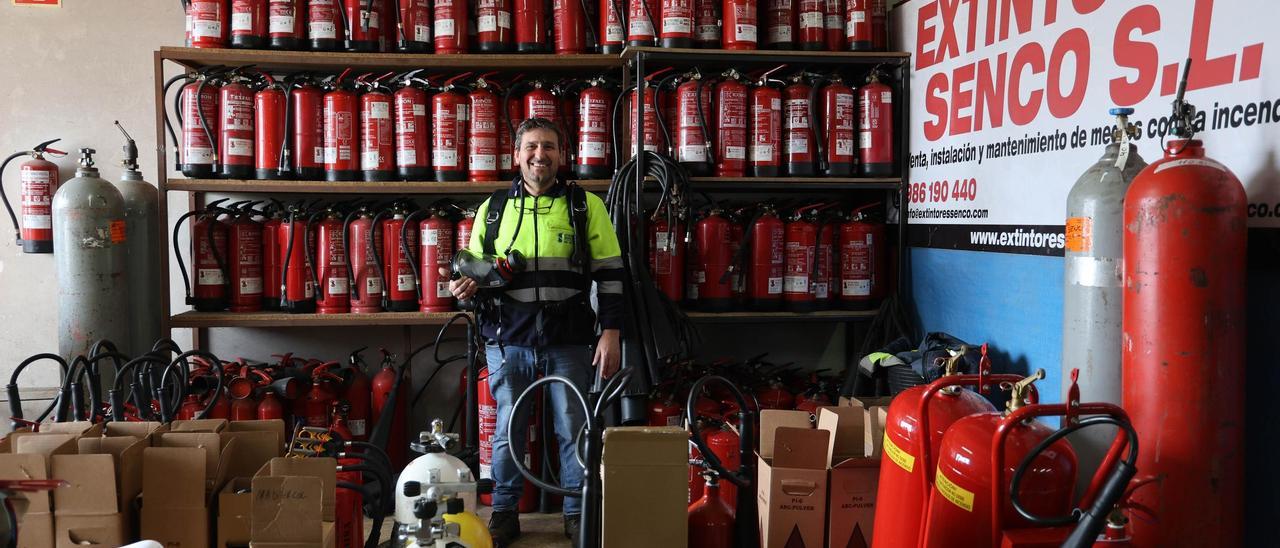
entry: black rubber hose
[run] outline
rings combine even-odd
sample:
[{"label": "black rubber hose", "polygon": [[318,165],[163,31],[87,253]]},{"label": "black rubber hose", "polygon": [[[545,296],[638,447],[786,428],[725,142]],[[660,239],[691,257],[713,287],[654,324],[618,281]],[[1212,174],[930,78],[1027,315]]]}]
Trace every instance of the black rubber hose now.
[{"label": "black rubber hose", "polygon": [[218,143],[209,128],[205,114],[203,110],[203,100],[202,91],[207,81],[202,78],[197,85],[195,93],[196,109],[200,126],[206,137],[210,142],[210,146],[212,150],[214,159],[213,164],[215,167],[219,165],[220,157],[218,153]]},{"label": "black rubber hose", "polygon": [[[1119,482],[1114,481],[1116,475],[1109,477],[1105,490],[1110,497],[1100,495],[1094,506],[1104,503],[1106,508],[1100,517],[1105,520],[1106,514],[1123,493],[1124,489],[1136,471],[1136,461],[1138,454],[1138,439],[1135,428],[1128,422],[1119,420],[1110,416],[1093,416],[1055,431],[1030,450],[1015,470],[1011,479],[1009,489],[1010,502],[1019,515],[1036,525],[1056,527],[1076,523],[1083,512],[1079,509],[1073,510],[1072,514],[1064,516],[1044,517],[1033,514],[1023,506],[1019,498],[1019,487],[1024,476],[1034,460],[1054,443],[1075,431],[1094,426],[1105,425],[1113,425],[1125,431],[1129,450],[1127,458],[1118,464],[1120,468],[1118,476],[1126,476]],[[1096,538],[1096,530],[1091,538]],[[1109,502],[1102,499],[1111,498]],[[1106,523],[1102,521],[1099,525]]]},{"label": "black rubber hose", "polygon": [[[350,225],[354,217],[358,216],[360,209],[354,209],[344,217],[342,237],[343,248],[347,254],[346,268],[348,275],[349,291],[352,301],[359,300],[359,285],[356,280],[355,273],[351,256],[349,241]],[[372,231],[369,236],[372,237]]]},{"label": "black rubber hose", "polygon": [[[590,414],[590,410],[586,398],[574,383],[566,377],[555,375],[539,378],[529,385],[517,398],[512,409],[512,415],[518,415],[527,397],[535,392],[538,387],[554,383],[561,383],[565,385],[568,392],[577,399],[581,405],[585,420],[589,421],[593,420]],[[540,489],[551,494],[566,497],[581,497],[582,493],[544,482],[536,476],[526,467],[518,454],[514,443],[508,443],[508,449],[513,463],[524,478]],[[514,421],[509,421],[507,425],[507,440],[512,439]]]},{"label": "black rubber hose", "polygon": [[[753,449],[753,412],[743,394],[732,381],[718,375],[709,375],[696,380],[690,389],[686,404],[686,419],[691,435],[691,440],[701,453],[709,468],[742,489],[751,489],[755,475],[749,471],[751,461],[750,454]],[[720,382],[727,386],[738,404],[741,417],[739,424],[740,431],[739,442],[742,455],[739,471],[735,472],[727,469],[721,461],[710,449],[701,435],[696,418],[696,401],[704,385],[711,381]]]},{"label": "black rubber hose", "polygon": [[[61,367],[63,382],[69,377],[68,363],[60,356],[50,353],[41,353],[29,357],[17,365],[10,377],[9,383],[6,387],[11,418],[21,420],[23,416],[20,393],[17,383],[19,377],[25,368],[32,363],[42,360],[52,360],[58,363]],[[55,398],[37,421],[41,420],[50,413],[57,403]],[[20,428],[21,424],[16,420],[10,423],[13,430]]]},{"label": "black rubber hose", "polygon": [[[175,131],[169,118],[167,111],[163,110],[167,105],[164,98],[167,97],[170,87],[179,80],[189,80],[188,74],[180,74],[169,79],[163,86],[160,101],[162,109],[162,115],[165,127],[174,147],[175,161],[175,171],[180,163],[180,145]],[[180,103],[181,92],[175,99],[176,104]],[[175,112],[179,109],[175,108]]]},{"label": "black rubber hose", "polygon": [[404,223],[401,227],[399,243],[401,252],[407,257],[414,279],[416,295],[419,302],[422,300],[422,287],[421,279],[423,274],[420,271],[418,263],[421,255],[415,253],[417,252],[408,245],[408,231],[412,222],[418,217],[425,213],[425,210],[417,210],[408,214],[405,218]]},{"label": "black rubber hose", "polygon": [[[127,362],[116,371],[111,388],[108,392],[108,397],[111,408],[111,420],[116,421],[126,421],[124,410],[125,399],[122,392],[121,380],[127,378],[132,370],[140,363],[167,364],[168,360],[158,355],[148,353]],[[135,400],[135,405],[138,409],[139,415],[143,415],[143,407],[146,402],[137,399],[139,390],[135,389],[131,392]]]},{"label": "black rubber hose", "polygon": [[[370,251],[375,260],[375,264],[378,270],[378,275],[381,279],[386,277],[386,270],[384,262],[384,258],[380,250],[382,242],[377,236],[380,229],[379,223],[387,212],[385,209],[375,214],[372,220],[369,235],[366,243],[370,247]],[[383,279],[382,287],[381,304],[383,309],[388,308],[389,302],[389,288],[390,280]],[[382,236],[385,238],[385,230]]]},{"label": "black rubber hose", "polygon": [[4,171],[10,162],[19,157],[27,155],[29,151],[24,151],[10,154],[0,165],[0,201],[2,201],[12,221],[15,233],[15,242],[21,243],[21,231],[18,220],[11,205],[6,193],[4,191],[2,178]]},{"label": "black rubber hose", "polygon": [[[186,358],[194,356],[204,358],[215,371],[216,384],[213,394],[205,408],[194,417],[197,420],[206,418],[220,398],[224,385],[224,371],[220,359],[206,351],[196,349],[184,352],[170,362],[170,367],[166,367],[161,379],[161,387],[165,386],[170,371],[176,364],[183,364],[181,375],[186,377]],[[179,387],[185,390],[185,385]],[[181,404],[181,398],[179,398],[179,404]],[[179,390],[180,395],[183,390]]]}]

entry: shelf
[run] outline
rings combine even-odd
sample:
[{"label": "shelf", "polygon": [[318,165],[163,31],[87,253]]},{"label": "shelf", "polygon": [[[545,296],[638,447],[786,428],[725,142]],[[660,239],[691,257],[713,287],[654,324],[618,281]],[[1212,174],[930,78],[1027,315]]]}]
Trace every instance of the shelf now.
[{"label": "shelf", "polygon": [[692,320],[699,323],[772,323],[783,322],[790,323],[865,321],[873,318],[877,315],[877,310],[859,311],[831,310],[807,313],[789,312],[725,312],[721,313],[707,312],[686,312],[687,316]]},{"label": "shelf", "polygon": [[[462,182],[406,181],[383,182],[338,182],[291,180],[190,179],[168,179],[166,190],[233,193],[327,193],[350,194],[466,194],[484,195],[510,186],[510,181]],[[606,191],[610,180],[582,180],[578,183],[590,191]]]},{"label": "shelf", "polygon": [[837,191],[850,190],[897,189],[901,183],[900,179],[892,178],[853,177],[849,178],[791,177],[730,177],[726,178],[714,177],[691,177],[692,191],[738,192],[781,191]]},{"label": "shelf", "polygon": [[360,70],[405,70],[419,68],[467,71],[500,70],[514,71],[557,72],[616,70],[623,66],[618,55],[594,54],[560,55],[550,54],[430,54],[329,52],[161,47],[160,56],[193,69],[217,65],[250,65],[269,70],[321,70],[338,71],[348,68]]},{"label": "shelf", "polygon": [[442,325],[457,313],[384,312],[368,314],[294,314],[278,312],[256,312],[244,313],[222,312],[202,312],[190,311],[171,316],[171,326],[175,328],[199,328],[232,327],[257,328],[266,327],[322,327],[369,326]]},{"label": "shelf", "polygon": [[780,64],[787,63],[853,65],[897,64],[909,61],[911,54],[907,52],[839,52],[817,51],[763,50],[731,50],[642,47],[627,47],[621,55],[624,60],[634,61],[640,54],[644,54],[646,62],[654,62],[663,66],[689,66],[697,64],[715,64],[738,67],[745,65]]}]

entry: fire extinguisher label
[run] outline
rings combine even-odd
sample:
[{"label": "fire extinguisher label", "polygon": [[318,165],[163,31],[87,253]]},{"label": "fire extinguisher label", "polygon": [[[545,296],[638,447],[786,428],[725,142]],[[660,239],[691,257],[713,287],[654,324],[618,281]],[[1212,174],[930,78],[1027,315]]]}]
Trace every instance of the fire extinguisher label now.
[{"label": "fire extinguisher label", "polygon": [[606,42],[615,43],[623,41],[625,34],[622,26],[621,25],[611,21],[606,27]]},{"label": "fire extinguisher label", "polygon": [[685,145],[680,147],[680,161],[693,162],[706,162],[706,150],[704,146],[700,145]]},{"label": "fire extinguisher label", "polygon": [[642,19],[636,18],[631,21],[629,27],[631,35],[650,36],[654,35],[652,22],[647,19]]},{"label": "fire extinguisher label", "polygon": [[414,35],[415,41],[422,42],[431,41],[431,28],[426,25],[418,24],[414,26]]},{"label": "fire extinguisher label", "polygon": [[825,15],[826,22],[825,26],[829,29],[843,29],[844,25],[841,16],[837,14],[833,15]]},{"label": "fire extinguisher label", "polygon": [[214,156],[211,148],[193,147],[189,147],[185,150],[184,159],[184,163],[193,164],[210,164],[214,163]]},{"label": "fire extinguisher label", "polygon": [[426,116],[426,104],[412,104],[412,111],[414,116]]},{"label": "fire extinguisher label", "polygon": [[937,474],[936,485],[940,494],[949,501],[958,507],[969,512],[973,512],[974,493],[961,487],[948,478],[939,467]]},{"label": "fire extinguisher label", "polygon": [[240,279],[239,288],[239,294],[246,295],[261,294],[263,290],[262,278],[253,277],[251,278],[244,278]]},{"label": "fire extinguisher label", "polygon": [[842,295],[847,296],[870,296],[871,280],[842,280]]},{"label": "fire extinguisher label", "polygon": [[850,24],[861,23],[865,23],[867,20],[867,11],[850,11],[848,17]]},{"label": "fire extinguisher label", "polygon": [[312,39],[336,39],[336,26],[334,22],[316,22],[314,21],[309,24],[309,34]]},{"label": "fire extinguisher label", "polygon": [[692,32],[693,26],[693,22],[691,18],[685,17],[668,17],[663,19],[663,33],[673,33],[688,34]]},{"label": "fire extinguisher label", "polygon": [[695,272],[694,279],[695,283],[702,284],[706,283],[706,272],[701,270]]},{"label": "fire extinguisher label", "polygon": [[417,160],[417,153],[416,149],[409,148],[411,149],[401,149],[397,151],[397,161],[398,165],[405,166],[414,164]]},{"label": "fire extinguisher label", "polygon": [[800,29],[817,28],[824,28],[824,14],[820,11],[815,12],[805,12],[800,14]]},{"label": "fire extinguisher label", "polygon": [[757,26],[752,24],[735,24],[735,39],[738,41],[755,42],[757,39]]},{"label": "fire extinguisher label", "polygon": [[797,276],[793,275],[784,277],[784,291],[791,293],[807,293],[809,289],[809,277],[804,275]]},{"label": "fire extinguisher label", "polygon": [[860,149],[869,149],[873,148],[873,141],[872,132],[868,131],[860,131]]},{"label": "fire extinguisher label", "polygon": [[767,293],[771,295],[777,295],[783,292],[783,277],[770,277],[767,282]]},{"label": "fire extinguisher label", "polygon": [[774,148],[772,144],[753,144],[751,148],[751,161],[764,162],[769,161],[773,159],[774,152]]},{"label": "fire extinguisher label", "polygon": [[693,300],[697,300],[699,298],[698,287],[696,284],[687,284],[686,293],[689,299]]},{"label": "fire extinguisher label", "polygon": [[809,128],[809,111],[807,99],[788,99],[786,102],[787,127],[799,129]]},{"label": "fire extinguisher label", "polygon": [[483,15],[477,17],[477,26],[478,32],[498,32],[498,23],[496,15]]},{"label": "fire extinguisher label", "polygon": [[883,91],[885,92],[881,92],[881,102],[885,104],[892,104],[892,92],[888,91]]},{"label": "fire extinguisher label", "polygon": [[433,159],[433,164],[438,167],[458,167],[458,154],[456,150],[448,150],[436,149],[432,151]]},{"label": "fire extinguisher label", "polygon": [[369,104],[368,117],[372,119],[390,119],[390,102],[373,102]]},{"label": "fire extinguisher label", "polygon": [[253,141],[249,139],[229,138],[227,142],[227,151],[228,155],[232,156],[253,157],[254,151]]},{"label": "fire extinguisher label", "polygon": [[375,277],[367,278],[365,284],[366,285],[365,292],[368,295],[377,295],[382,293],[382,282],[381,278]]},{"label": "fire extinguisher label", "polygon": [[371,151],[364,151],[362,154],[362,169],[367,170],[375,170],[381,165],[381,154],[376,150]]},{"label": "fire extinguisher label", "polygon": [[434,23],[434,29],[436,37],[453,37],[455,34],[455,23],[453,19],[437,19]]},{"label": "fire extinguisher label", "polygon": [[439,229],[422,229],[422,235],[423,245],[433,246],[439,243]]},{"label": "fire extinguisher label", "polygon": [[908,473],[912,472],[914,468],[915,457],[910,454],[895,444],[886,433],[883,439],[883,452],[893,462]]},{"label": "fire extinguisher label", "polygon": [[344,277],[340,278],[329,278],[327,292],[328,295],[344,295],[348,293],[348,279]]},{"label": "fire extinguisher label", "polygon": [[784,153],[789,155],[804,154],[809,153],[808,139],[801,136],[793,136],[784,141]]},{"label": "fire extinguisher label", "polygon": [[397,274],[397,289],[400,291],[413,291],[415,280],[412,274]]},{"label": "fire extinguisher label", "polygon": [[815,288],[816,298],[821,299],[825,299],[829,298],[829,290],[828,283],[824,282],[820,282],[815,284]]},{"label": "fire extinguisher label", "polygon": [[839,156],[852,156],[854,147],[852,139],[837,139],[835,143],[835,154]]},{"label": "fire extinguisher label", "polygon": [[471,154],[469,157],[469,165],[472,170],[482,171],[485,170],[496,170],[497,159],[495,155],[491,154]]},{"label": "fire extinguisher label", "polygon": [[583,158],[595,158],[602,159],[607,158],[607,145],[602,142],[591,142],[583,141],[579,143],[579,156]]},{"label": "fire extinguisher label", "polygon": [[221,269],[215,269],[199,269],[197,275],[197,285],[220,285],[224,283],[224,280]]},{"label": "fire extinguisher label", "polygon": [[769,37],[770,42],[788,42],[792,41],[792,30],[790,26],[774,26],[769,29]]},{"label": "fire extinguisher label", "polygon": [[745,159],[746,147],[738,146],[726,146],[724,153],[725,159],[736,160],[741,160]]},{"label": "fire extinguisher label", "polygon": [[449,289],[447,281],[438,281],[436,284],[436,298],[448,298],[453,296]]},{"label": "fire extinguisher label", "polygon": [[324,163],[325,149],[322,147],[312,147],[313,157],[313,161],[316,163]]},{"label": "fire extinguisher label", "polygon": [[46,214],[42,215],[38,214],[24,214],[22,217],[22,226],[27,229],[52,229],[51,215]]},{"label": "fire extinguisher label", "polygon": [[232,31],[235,32],[239,31],[252,32],[253,28],[253,13],[232,13]]},{"label": "fire extinguisher label", "polygon": [[272,14],[269,19],[269,32],[275,34],[285,34],[292,33],[294,28],[295,22],[293,15],[280,15]]}]

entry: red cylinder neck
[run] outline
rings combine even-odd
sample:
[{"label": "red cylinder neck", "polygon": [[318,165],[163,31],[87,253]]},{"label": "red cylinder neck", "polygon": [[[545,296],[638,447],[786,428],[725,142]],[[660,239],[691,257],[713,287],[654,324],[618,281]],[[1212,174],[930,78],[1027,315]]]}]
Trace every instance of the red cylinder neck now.
[{"label": "red cylinder neck", "polygon": [[1168,158],[1176,157],[1181,158],[1204,157],[1204,150],[1202,141],[1195,139],[1188,140],[1184,139],[1177,139],[1166,142],[1165,147],[1165,156]]}]

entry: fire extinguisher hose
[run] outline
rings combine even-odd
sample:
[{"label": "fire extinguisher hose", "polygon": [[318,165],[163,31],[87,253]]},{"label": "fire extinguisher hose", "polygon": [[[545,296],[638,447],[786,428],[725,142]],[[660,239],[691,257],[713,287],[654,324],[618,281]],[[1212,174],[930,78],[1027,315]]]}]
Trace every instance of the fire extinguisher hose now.
[{"label": "fire extinguisher hose", "polygon": [[[756,476],[754,455],[756,414],[737,385],[723,376],[707,375],[694,382],[690,389],[685,408],[686,420],[690,433],[690,440],[697,448],[710,469],[739,487],[737,506],[739,512],[734,531],[735,547],[753,547],[759,545],[757,525],[754,514],[756,490],[754,484]],[[717,381],[727,387],[738,405],[740,419],[738,424],[740,461],[739,471],[729,471],[706,443],[696,420],[696,403],[705,384]]]},{"label": "fire extinguisher hose", "polygon": [[[145,363],[167,365],[170,360],[154,352],[142,355],[127,362],[116,370],[111,388],[108,392],[108,399],[111,410],[110,418],[114,421],[125,421],[125,400],[123,393],[122,379],[128,378],[132,371],[140,364]],[[136,377],[131,384],[131,396],[139,414],[145,416],[145,400],[141,399],[143,392]]]},{"label": "fire extinguisher hose", "polygon": [[[6,388],[12,428],[16,430],[21,426],[20,422],[23,418],[20,393],[17,383],[19,377],[29,364],[42,360],[52,360],[60,366],[63,382],[69,377],[69,368],[65,360],[60,355],[49,353],[42,353],[31,356],[24,360],[15,367]],[[58,400],[54,400],[40,416],[38,422],[48,415],[56,404]]]},{"label": "fire extinguisher hose", "polygon": [[0,165],[0,201],[3,201],[5,207],[11,219],[14,229],[15,237],[15,241],[19,246],[21,243],[21,231],[18,220],[3,187],[2,180],[3,174],[9,163],[15,159],[29,154],[29,151],[21,151],[9,155]]},{"label": "fire extinguisher hose", "polygon": [[[1076,527],[1062,546],[1069,548],[1086,548],[1092,546],[1098,535],[1106,525],[1108,515],[1124,495],[1129,482],[1137,473],[1136,462],[1138,455],[1138,439],[1135,428],[1128,421],[1109,416],[1095,416],[1087,418],[1058,430],[1043,440],[1026,455],[1015,470],[1010,483],[1009,499],[1013,507],[1022,517],[1039,526],[1061,526],[1077,523]],[[1093,502],[1088,509],[1075,509],[1067,516],[1044,517],[1033,514],[1022,505],[1019,499],[1019,488],[1022,479],[1035,458],[1059,440],[1078,430],[1098,425],[1111,425],[1125,431],[1128,448],[1128,456],[1124,461],[1117,460],[1114,467],[1106,477]]]},{"label": "fire extinguisher hose", "polygon": [[[211,353],[203,350],[195,349],[183,353],[174,358],[165,369],[161,377],[160,384],[155,390],[159,396],[163,396],[164,387],[168,384],[168,379],[171,371],[177,371],[180,378],[177,382],[176,400],[180,405],[186,389],[185,380],[187,368],[187,358],[194,357],[204,358],[211,368],[215,370],[215,385],[212,395],[205,407],[193,419],[205,419],[216,405],[221,396],[224,386],[224,372],[221,360]],[[176,411],[177,405],[168,408],[163,397],[157,397],[162,406],[162,411]],[[168,423],[171,418],[166,417]]]}]

